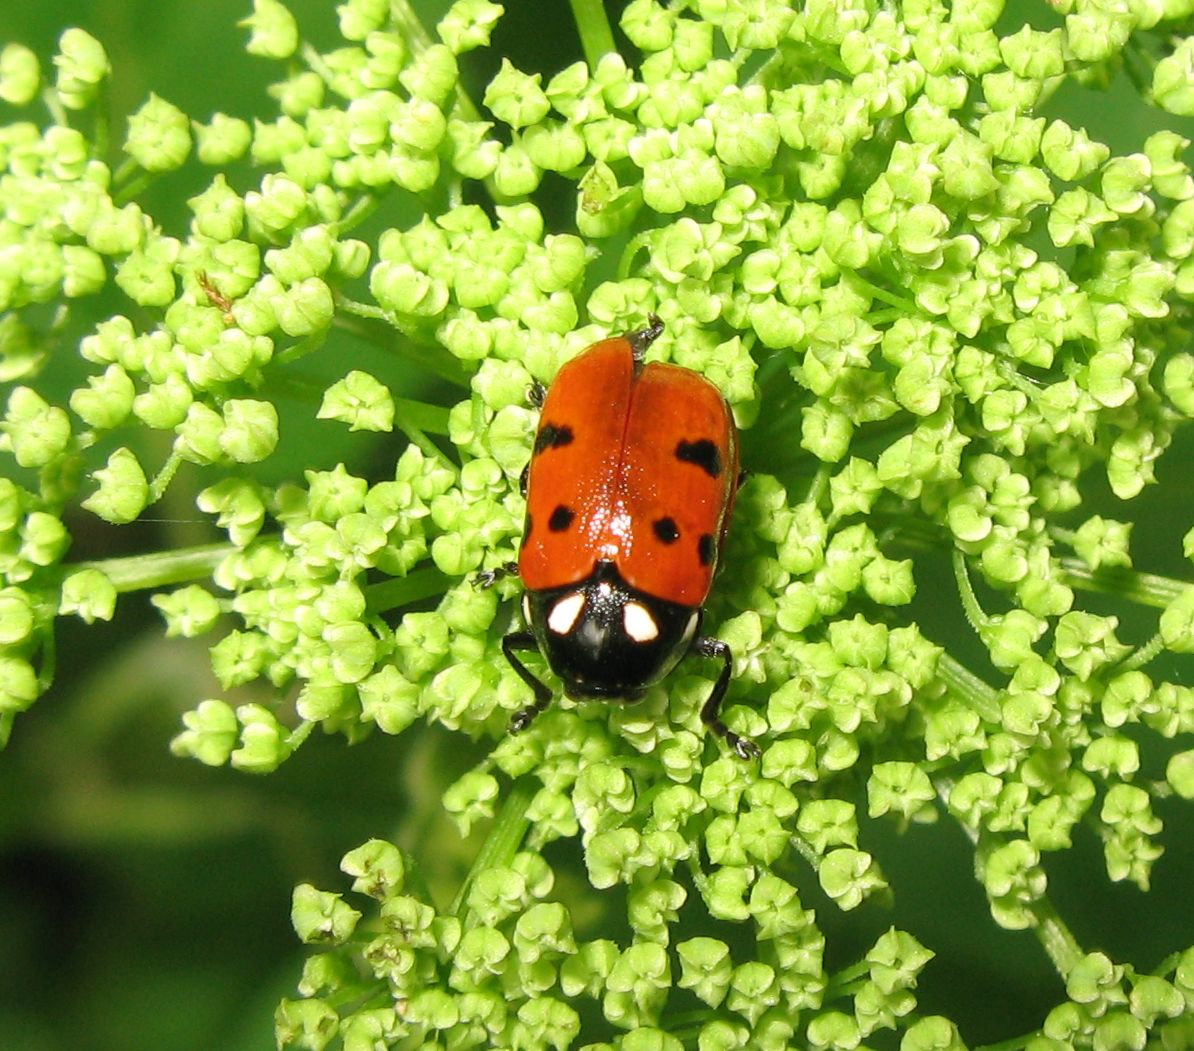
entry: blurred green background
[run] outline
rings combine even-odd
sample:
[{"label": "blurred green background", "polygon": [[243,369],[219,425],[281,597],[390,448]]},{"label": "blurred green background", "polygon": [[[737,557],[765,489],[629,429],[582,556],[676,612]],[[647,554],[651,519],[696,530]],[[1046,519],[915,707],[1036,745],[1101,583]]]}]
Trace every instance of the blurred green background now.
[{"label": "blurred green background", "polygon": [[[144,596],[124,598],[112,624],[61,623],[59,677],[52,692],[17,721],[10,746],[0,757],[0,1048],[199,1051],[271,1048],[273,1006],[294,988],[304,956],[289,926],[290,892],[299,880],[343,890],[338,857],[372,835],[392,839],[416,853],[441,904],[449,900],[472,851],[439,816],[439,793],[487,748],[426,728],[347,746],[342,738],[313,737],[277,774],[262,779],[171,758],[167,746],[183,711],[220,690],[209,673],[206,640],[163,640],[160,620]],[[972,1044],[1032,1030],[1064,993],[1033,935],[996,930],[973,874],[970,844],[952,823],[898,833],[888,823],[864,825],[863,844],[877,856],[896,893],[894,910],[872,906],[844,916],[824,901],[811,877],[802,887],[828,935],[830,966],[847,966],[890,924],[906,928],[939,954],[921,981],[921,1010],[951,1016]],[[219,110],[247,118],[274,113],[264,87],[282,74],[279,65],[244,55],[246,0],[167,4],[149,0],[41,0],[0,6],[0,42],[21,41],[47,59],[62,28],[79,24],[103,42],[115,68],[108,102],[118,143],[125,116],[154,91],[200,120]],[[1053,899],[1083,945],[1147,968],[1194,940],[1194,822],[1189,807],[1161,803],[1167,855],[1157,864],[1152,894],[1106,882],[1100,843],[1082,830],[1072,851],[1046,860]],[[1180,537],[1192,520],[1188,440],[1161,463],[1161,484],[1124,510],[1094,478],[1095,511],[1140,521],[1132,547],[1142,570],[1182,574]],[[523,69],[550,74],[581,55],[566,2],[513,2],[489,53],[473,56],[465,76],[482,85],[506,53]],[[299,477],[303,467],[329,468],[343,458],[354,473],[382,478],[400,449],[393,440],[311,425],[313,402],[283,403],[286,447],[264,467],[269,478]],[[193,495],[206,481],[184,469],[159,512],[164,520],[113,530],[84,515],[72,520],[75,559],[150,551],[219,539],[194,515]],[[1132,150],[1164,120],[1121,90],[1108,99],[1074,89],[1050,105],[1119,150]],[[977,643],[964,627],[945,557],[918,565],[919,616],[930,637],[986,673]],[[460,395],[345,337],[302,366],[315,379],[364,364],[406,395],[449,404]],[[172,234],[185,230],[185,199],[203,187],[207,175],[191,168],[153,186],[141,202]],[[333,45],[336,20],[331,0],[289,0],[306,37],[320,48]],[[1147,613],[1125,624],[1123,637],[1138,643],[1151,634],[1156,617]],[[581,871],[577,844],[562,844],[551,857],[564,870]],[[119,307],[99,302],[79,305],[79,328]],[[1148,778],[1162,774],[1165,753],[1145,737]],[[1044,4],[1027,4],[1009,16],[1050,24]],[[49,380],[70,386],[71,360],[51,368]],[[572,204],[563,196],[544,207],[565,222]],[[1125,612],[1113,600],[1086,602],[1097,612]],[[425,0],[431,26],[447,2]],[[410,212],[381,215],[376,222],[413,221]]]}]

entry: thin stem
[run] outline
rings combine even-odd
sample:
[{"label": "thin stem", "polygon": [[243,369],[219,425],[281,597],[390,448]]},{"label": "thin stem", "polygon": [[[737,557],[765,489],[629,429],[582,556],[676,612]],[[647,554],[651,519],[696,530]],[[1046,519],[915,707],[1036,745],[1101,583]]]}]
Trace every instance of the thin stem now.
[{"label": "thin stem", "polygon": [[947,653],[942,653],[938,661],[937,675],[955,695],[966,702],[986,723],[995,724],[1000,721],[1001,714],[998,702],[998,691],[992,687]]},{"label": "thin stem", "polygon": [[1034,904],[1034,910],[1039,922],[1034,930],[1043,947],[1053,963],[1058,973],[1063,979],[1068,976],[1084,955],[1083,950],[1051,903],[1047,898],[1041,898]]},{"label": "thin stem", "polygon": [[237,548],[229,543],[218,543],[177,550],[85,562],[63,567],[68,571],[80,569],[97,569],[105,574],[120,594],[208,578],[216,567]]},{"label": "thin stem", "polygon": [[[394,317],[379,308],[338,296],[337,301],[338,312],[333,322],[336,327],[389,352],[396,353],[422,368],[447,381],[461,387],[469,387],[469,374],[459,361],[439,348],[421,345],[409,334],[404,332]],[[346,318],[345,313],[356,316]]]},{"label": "thin stem", "polygon": [[161,499],[182,462],[182,457],[173,449],[150,484],[149,488],[151,505]]},{"label": "thin stem", "polygon": [[595,69],[603,55],[616,51],[613,35],[601,0],[569,0],[587,63],[591,69]]},{"label": "thin stem", "polygon": [[486,870],[508,864],[520,848],[531,822],[525,815],[535,793],[534,783],[528,779],[522,779],[514,783],[492,826],[454,900],[450,912],[463,921],[466,917],[466,904],[469,890],[478,876]]},{"label": "thin stem", "polygon": [[964,553],[955,547],[952,552],[952,562],[959,593],[966,618],[975,632],[981,636],[982,632],[990,623],[990,618],[985,614],[978,601],[969,578]]},{"label": "thin stem", "polygon": [[629,276],[634,258],[640,249],[648,248],[650,241],[650,234],[647,230],[635,236],[626,246],[618,263],[618,279],[624,279]]},{"label": "thin stem", "polygon": [[366,195],[357,198],[352,204],[333,225],[337,233],[344,234],[351,232],[358,225],[375,212],[379,204],[379,198]]},{"label": "thin stem", "polygon": [[1138,604],[1165,609],[1191,585],[1182,581],[1120,567],[1116,567],[1093,570],[1078,558],[1064,558],[1060,560],[1063,583],[1077,589],[1117,596]]},{"label": "thin stem", "polygon": [[449,577],[436,568],[428,567],[411,573],[404,577],[397,577],[368,586],[365,590],[366,603],[369,611],[376,614],[407,605],[443,592],[452,582]]},{"label": "thin stem", "polygon": [[291,363],[304,357],[320,349],[326,340],[326,332],[320,331],[307,336],[286,348],[276,353],[272,359],[274,364],[283,365]]},{"label": "thin stem", "polygon": [[1146,643],[1138,648],[1127,658],[1119,664],[1118,671],[1124,671],[1135,670],[1144,666],[1157,657],[1165,648],[1165,643],[1162,635],[1159,631]]},{"label": "thin stem", "polygon": [[852,277],[852,282],[861,286],[875,298],[900,311],[903,316],[916,312],[916,305],[912,300],[897,295],[889,290],[877,285],[856,273]]},{"label": "thin stem", "polygon": [[42,91],[42,100],[55,124],[65,128],[70,127],[70,120],[67,110],[62,104],[59,94],[55,89],[47,87]]},{"label": "thin stem", "polygon": [[337,306],[351,314],[360,317],[392,324],[391,316],[381,307],[354,300],[340,294],[337,299]]}]

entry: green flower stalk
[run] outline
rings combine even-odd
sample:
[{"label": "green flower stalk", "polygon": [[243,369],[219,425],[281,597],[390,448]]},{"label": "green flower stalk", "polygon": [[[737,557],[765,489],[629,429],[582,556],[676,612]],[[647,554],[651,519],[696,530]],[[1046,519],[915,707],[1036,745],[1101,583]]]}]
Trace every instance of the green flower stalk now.
[{"label": "green flower stalk", "polygon": [[[841,925],[898,903],[896,840],[877,831],[946,822],[965,833],[994,928],[1032,931],[1066,991],[1032,1032],[1001,1034],[1009,1048],[1177,1046],[1193,1036],[1194,948],[1173,940],[1155,972],[1080,944],[1050,896],[1051,859],[1094,833],[1108,878],[1146,890],[1165,853],[1164,811],[1194,799],[1193,585],[1188,564],[1138,565],[1133,548],[1150,523],[1130,512],[1187,440],[1194,403],[1194,193],[1187,119],[1194,111],[1194,1],[1004,3],[630,0],[614,32],[595,0],[572,0],[585,60],[539,72],[493,54],[487,84],[473,76],[504,11],[489,0],[456,0],[425,26],[405,1],[348,0],[337,8],[340,44],[321,53],[280,0],[254,0],[245,50],[278,65],[274,120],[186,113],[154,94],[130,118],[115,169],[105,141],[104,88],[114,75],[102,42],[76,28],[63,32],[48,73],[20,42],[0,51],[0,100],[21,110],[0,132],[0,740],[55,679],[57,619],[111,620],[127,593],[150,588],[168,637],[210,637],[211,668],[226,697],[196,697],[171,748],[176,755],[265,775],[290,759],[317,727],[345,739],[439,730],[485,743],[477,765],[440,789],[443,814],[482,842],[454,889],[425,885],[418,847],[372,840],[343,857],[349,889],[296,888],[291,921],[312,954],[276,1017],[279,1047],[703,1049],[967,1046],[963,1026],[919,1007],[916,987],[933,976],[934,945],[886,921],[843,960]],[[757,763],[729,756],[699,723],[709,669],[686,664],[634,706],[557,703],[518,738],[504,732],[527,691],[500,653],[517,582],[479,591],[473,577],[516,558],[525,510],[519,486],[536,424],[526,393],[594,340],[638,327],[650,312],[667,323],[650,355],[700,371],[724,392],[743,431],[746,478],[708,617],[735,656],[725,720],[764,748]],[[220,542],[200,548],[76,562],[70,544],[80,514],[127,526],[181,489]],[[182,230],[163,230],[142,191],[200,164],[211,170]],[[1112,148],[1096,113],[1081,127],[1063,98],[1100,99],[1110,83],[1141,115]]]}]

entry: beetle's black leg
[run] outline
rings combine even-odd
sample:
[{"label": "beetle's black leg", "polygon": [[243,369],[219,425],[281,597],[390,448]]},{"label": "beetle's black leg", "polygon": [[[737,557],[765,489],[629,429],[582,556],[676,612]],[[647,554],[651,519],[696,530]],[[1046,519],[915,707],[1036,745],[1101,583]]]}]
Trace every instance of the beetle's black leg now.
[{"label": "beetle's black leg", "polygon": [[550,703],[552,696],[551,690],[534,676],[514,654],[518,651],[533,650],[538,649],[538,642],[530,631],[518,631],[505,635],[502,644],[503,652],[511,666],[532,691],[535,696],[535,703],[516,712],[509,722],[509,733],[516,734],[522,732]]},{"label": "beetle's black leg", "polygon": [[726,694],[732,671],[732,656],[729,646],[723,641],[707,636],[700,636],[693,642],[693,650],[701,656],[717,658],[723,660],[723,667],[708,699],[701,710],[701,719],[708,728],[725,739],[739,757],[745,760],[759,757],[762,753],[755,742],[730,730],[720,718],[720,706]]},{"label": "beetle's black leg", "polygon": [[536,408],[541,409],[545,400],[547,389],[540,381],[534,379],[527,389],[527,400]]},{"label": "beetle's black leg", "polygon": [[483,589],[491,587],[497,582],[505,577],[518,574],[519,566],[517,562],[510,561],[493,568],[477,572],[473,577],[471,582],[474,588]]},{"label": "beetle's black leg", "polygon": [[525,498],[528,490],[528,486],[530,463],[528,462],[521,471],[519,481],[520,494]]}]

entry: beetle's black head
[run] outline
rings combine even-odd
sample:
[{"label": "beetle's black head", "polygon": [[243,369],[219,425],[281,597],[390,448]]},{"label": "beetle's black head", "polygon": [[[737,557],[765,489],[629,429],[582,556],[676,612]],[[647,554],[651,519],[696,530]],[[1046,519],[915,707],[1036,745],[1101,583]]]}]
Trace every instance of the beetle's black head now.
[{"label": "beetle's black head", "polygon": [[575,585],[540,591],[528,591],[524,597],[524,616],[543,653],[569,697],[638,700],[650,686],[666,676],[690,649],[700,624],[701,610],[653,597],[628,585],[611,562],[601,561],[589,578]]}]

